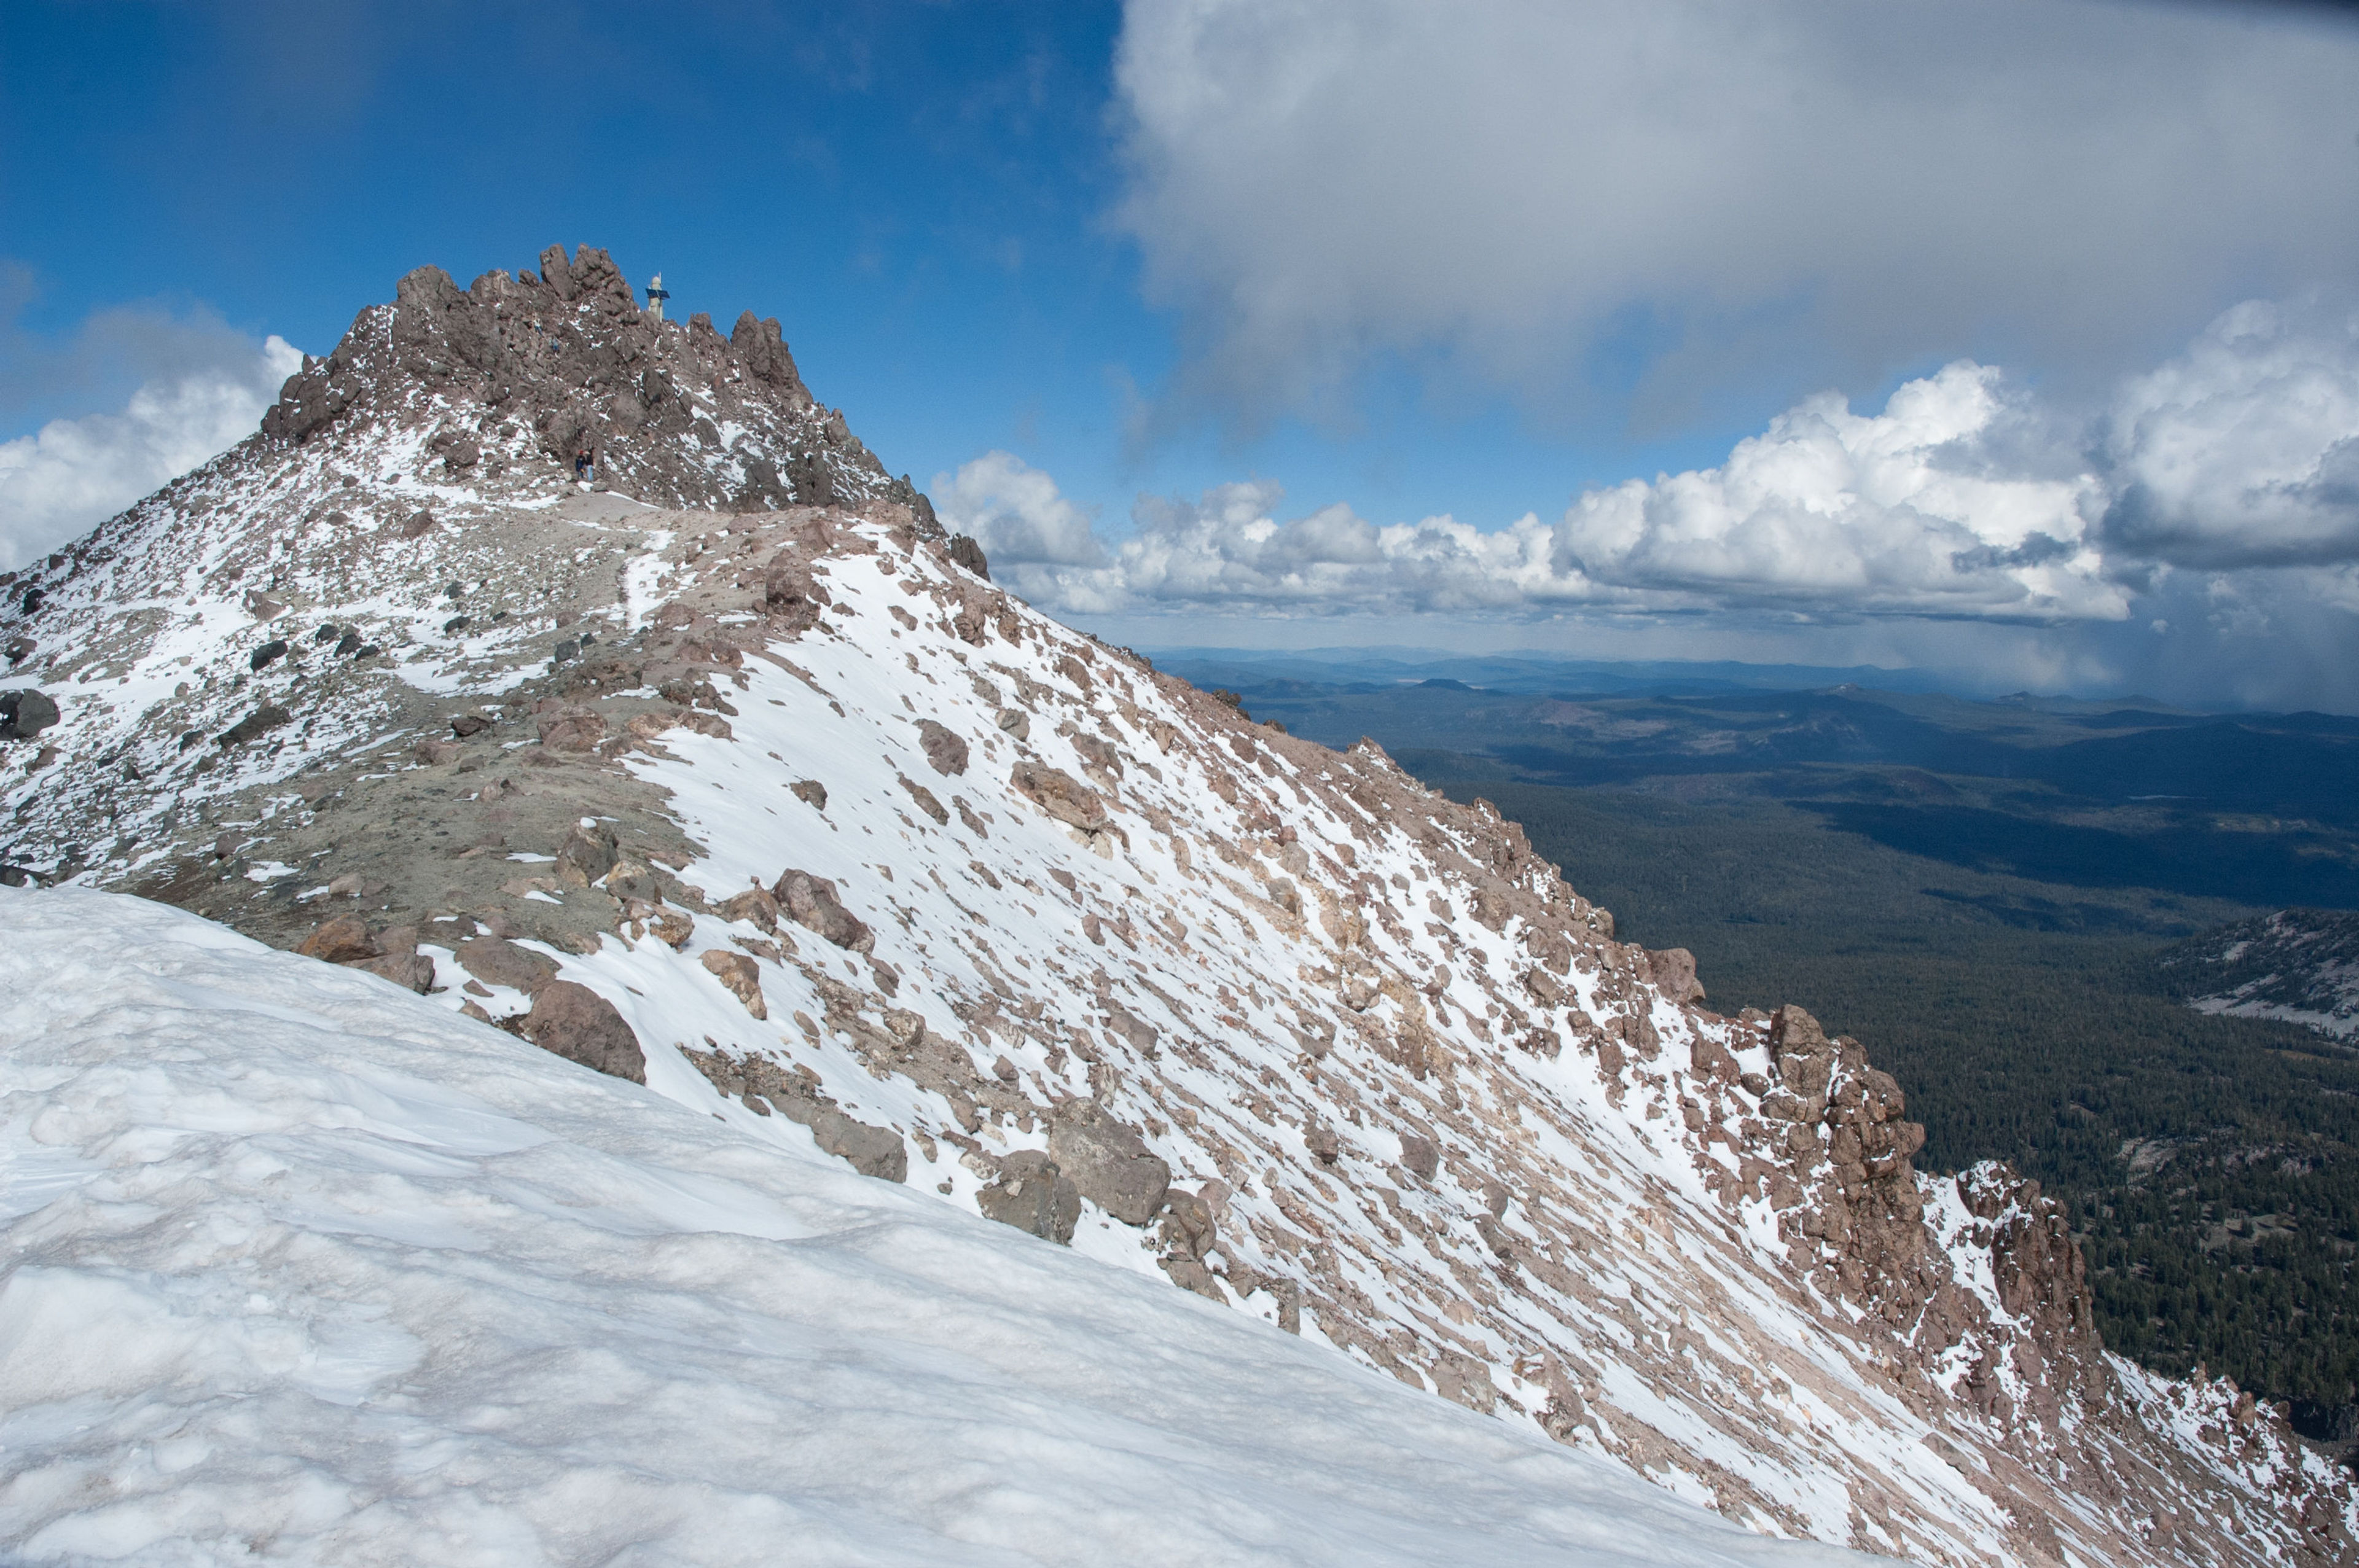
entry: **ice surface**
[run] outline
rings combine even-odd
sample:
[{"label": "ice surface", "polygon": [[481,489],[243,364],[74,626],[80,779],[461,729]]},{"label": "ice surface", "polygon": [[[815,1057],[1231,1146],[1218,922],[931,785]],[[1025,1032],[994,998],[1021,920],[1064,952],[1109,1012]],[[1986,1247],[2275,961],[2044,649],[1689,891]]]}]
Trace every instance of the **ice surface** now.
[{"label": "ice surface", "polygon": [[1847,1552],[1749,1535],[1611,1465],[1424,1396],[1240,1314],[734,1129],[649,1091],[581,1069],[371,977],[277,954],[190,915],[113,894],[0,890],[0,981],[15,1002],[0,1024],[0,1212],[9,1217],[0,1308],[0,1556],[11,1562],[575,1563],[1796,1563],[1859,1561]]}]

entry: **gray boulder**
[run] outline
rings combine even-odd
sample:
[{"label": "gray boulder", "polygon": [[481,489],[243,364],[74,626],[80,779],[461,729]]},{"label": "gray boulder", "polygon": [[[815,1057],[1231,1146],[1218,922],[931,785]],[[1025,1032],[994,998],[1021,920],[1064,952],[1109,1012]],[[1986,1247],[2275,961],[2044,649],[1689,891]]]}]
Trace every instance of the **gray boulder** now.
[{"label": "gray boulder", "polygon": [[821,1109],[809,1125],[821,1150],[843,1160],[863,1174],[897,1183],[907,1181],[908,1155],[902,1137],[892,1130],[863,1123],[833,1108]]},{"label": "gray boulder", "polygon": [[1149,1152],[1138,1131],[1115,1119],[1093,1101],[1083,1101],[1061,1110],[1049,1138],[1049,1154],[1081,1194],[1128,1226],[1146,1227],[1162,1207],[1169,1189],[1169,1166]]},{"label": "gray boulder", "polygon": [[1080,1192],[1049,1156],[1038,1151],[1019,1151],[1002,1161],[995,1179],[978,1195],[978,1205],[986,1217],[1060,1244],[1070,1244],[1080,1213]]},{"label": "gray boulder", "polygon": [[60,712],[54,699],[37,689],[22,688],[0,693],[0,739],[31,738],[58,722]]}]

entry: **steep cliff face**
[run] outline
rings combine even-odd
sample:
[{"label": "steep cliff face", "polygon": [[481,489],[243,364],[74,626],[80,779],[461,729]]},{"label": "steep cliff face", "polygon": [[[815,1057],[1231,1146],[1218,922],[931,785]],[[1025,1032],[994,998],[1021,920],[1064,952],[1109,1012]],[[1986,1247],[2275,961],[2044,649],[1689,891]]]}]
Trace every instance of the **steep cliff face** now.
[{"label": "steep cliff face", "polygon": [[[1752,1527],[1941,1563],[2333,1563],[2354,1549],[2349,1486],[2233,1389],[2160,1382],[2102,1351],[2073,1243],[2055,1206],[2000,1168],[1927,1175],[1899,1086],[1798,1008],[1727,1019],[1709,1011],[1692,956],[1632,946],[1493,810],[1430,794],[1369,742],[1340,754],[1282,734],[1010,599],[803,394],[774,331],[648,323],[602,255],[468,289],[423,273],[290,385],[264,434],[10,586],[17,674],[60,717],[5,752],[10,860],[22,875],[137,889],[397,983],[720,1118],[1263,1318],[1426,1390],[1600,1453]],[[606,493],[571,482],[576,421],[602,420]]]}]

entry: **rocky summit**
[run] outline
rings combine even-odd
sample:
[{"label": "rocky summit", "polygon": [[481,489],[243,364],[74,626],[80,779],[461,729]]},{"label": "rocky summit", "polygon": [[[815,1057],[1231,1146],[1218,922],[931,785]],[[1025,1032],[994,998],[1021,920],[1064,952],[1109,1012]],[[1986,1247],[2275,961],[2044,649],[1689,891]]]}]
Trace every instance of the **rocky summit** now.
[{"label": "rocky summit", "polygon": [[776,321],[654,320],[607,255],[588,248],[460,287],[423,267],[288,384],[258,435],[5,584],[6,879],[136,891],[397,987],[709,1114],[743,1137],[793,1147],[1261,1319],[1417,1389],[1595,1453],[1752,1529],[1936,1563],[2333,1564],[2359,1552],[2352,1486],[2267,1408],[2223,1381],[2165,1381],[2104,1351],[2062,1211],[2003,1167],[1920,1172],[1902,1087],[1802,1011],[1715,1014],[1693,955],[1631,945],[1495,811],[1430,793],[1370,742],[1339,753],[1293,738],[1015,600],[804,386]]}]

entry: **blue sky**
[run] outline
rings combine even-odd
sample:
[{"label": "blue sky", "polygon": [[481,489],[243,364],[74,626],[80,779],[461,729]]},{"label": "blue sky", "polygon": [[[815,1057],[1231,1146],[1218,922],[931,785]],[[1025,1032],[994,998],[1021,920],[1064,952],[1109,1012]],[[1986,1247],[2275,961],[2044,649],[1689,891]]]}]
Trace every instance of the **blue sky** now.
[{"label": "blue sky", "polygon": [[2328,8],[1995,1],[1974,6],[1669,0],[1659,5],[1199,0],[1134,5],[46,5],[16,0],[0,64],[0,546],[21,559],[251,427],[291,347],[321,353],[410,265],[527,267],[547,243],[603,244],[636,279],[661,269],[678,311],[777,314],[815,392],[990,546],[1006,579],[1057,612],[1143,644],[1348,642],[1929,665],[1973,687],[2159,690],[2191,700],[2359,708],[2359,27]]}]

